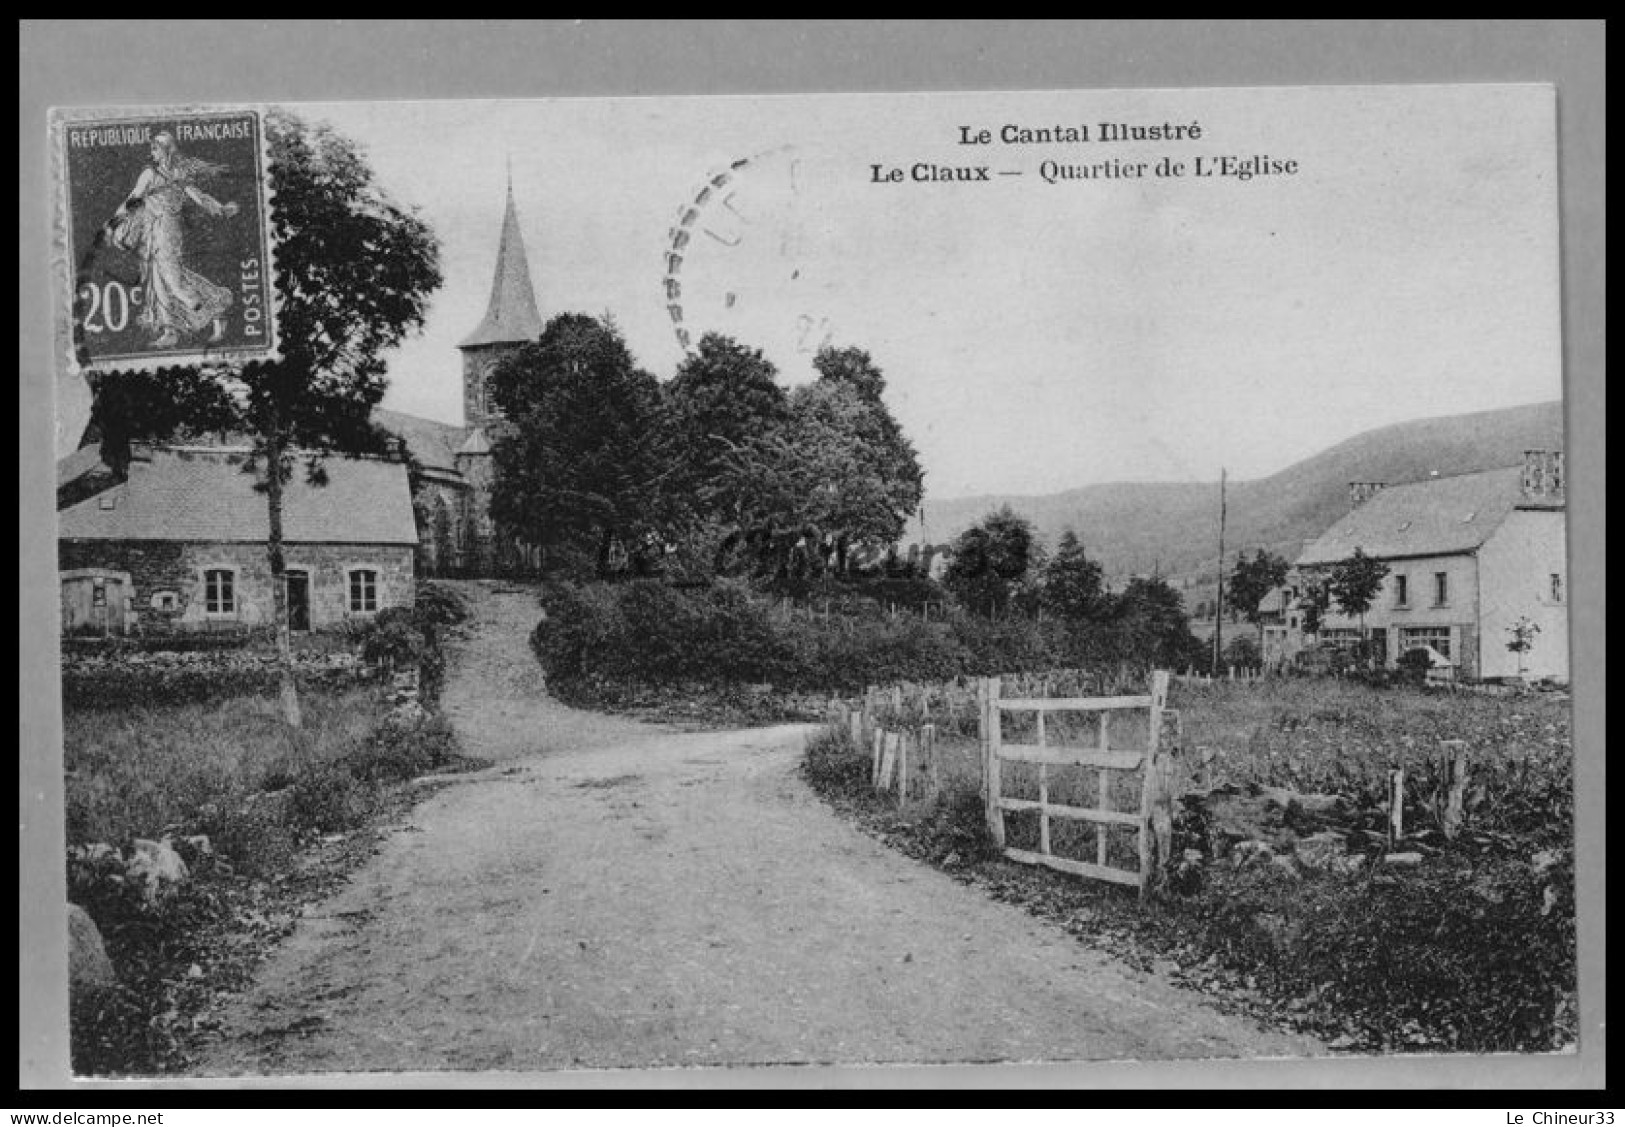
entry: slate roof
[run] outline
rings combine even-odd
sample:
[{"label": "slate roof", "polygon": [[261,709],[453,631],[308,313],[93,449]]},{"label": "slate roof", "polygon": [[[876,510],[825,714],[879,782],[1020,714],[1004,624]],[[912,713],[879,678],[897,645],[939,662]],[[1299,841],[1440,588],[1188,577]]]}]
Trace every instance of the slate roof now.
[{"label": "slate roof", "polygon": [[1332,563],[1350,557],[1357,546],[1373,557],[1392,558],[1469,553],[1481,546],[1516,507],[1562,508],[1560,503],[1531,504],[1521,491],[1522,468],[1515,466],[1476,473],[1452,476],[1387,487],[1331,526],[1323,535],[1307,545],[1297,561],[1300,566]]},{"label": "slate roof", "polygon": [[373,413],[374,422],[405,440],[410,454],[425,469],[457,474],[456,456],[469,436],[468,428],[378,407]]},{"label": "slate roof", "polygon": [[[266,498],[254,490],[254,475],[243,472],[244,450],[153,448],[149,459],[132,460],[127,480],[58,512],[58,536],[62,539],[117,540],[235,541],[264,542],[267,533]],[[290,543],[339,543],[415,545],[418,541],[406,466],[398,462],[333,457],[325,461],[329,484],[317,488],[306,483],[302,468],[297,469],[284,495],[284,539]]]},{"label": "slate roof", "polygon": [[484,318],[474,332],[459,344],[459,349],[491,344],[535,341],[541,334],[544,328],[537,306],[525,249],[510,182],[489,305]]}]

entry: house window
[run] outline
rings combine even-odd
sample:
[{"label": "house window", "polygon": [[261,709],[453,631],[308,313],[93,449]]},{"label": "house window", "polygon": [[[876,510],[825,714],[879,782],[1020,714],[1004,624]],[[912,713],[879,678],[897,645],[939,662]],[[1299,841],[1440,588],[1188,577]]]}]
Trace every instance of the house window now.
[{"label": "house window", "polygon": [[1400,630],[1401,654],[1409,650],[1422,647],[1429,647],[1448,659],[1452,658],[1451,631],[1449,627],[1419,627]]},{"label": "house window", "polygon": [[179,608],[177,592],[170,590],[155,591],[151,597],[151,605],[154,610],[172,612]]},{"label": "house window", "polygon": [[205,610],[208,615],[235,615],[237,608],[235,596],[234,572],[228,569],[211,569],[204,572],[205,598]]},{"label": "house window", "polygon": [[1398,574],[1395,578],[1395,607],[1408,607],[1408,576]]},{"label": "house window", "polygon": [[1434,577],[1434,606],[1447,606],[1449,599],[1449,593],[1448,572],[1435,572]]},{"label": "house window", "polygon": [[1319,638],[1320,644],[1324,647],[1334,649],[1341,649],[1352,648],[1361,642],[1360,631],[1354,628],[1324,628],[1320,631]]},{"label": "house window", "polygon": [[1551,573],[1549,577],[1549,583],[1550,597],[1552,602],[1559,603],[1563,601],[1563,578],[1561,573]]},{"label": "house window", "polygon": [[369,569],[356,569],[349,572],[349,609],[351,613],[373,613],[377,611],[377,571]]}]

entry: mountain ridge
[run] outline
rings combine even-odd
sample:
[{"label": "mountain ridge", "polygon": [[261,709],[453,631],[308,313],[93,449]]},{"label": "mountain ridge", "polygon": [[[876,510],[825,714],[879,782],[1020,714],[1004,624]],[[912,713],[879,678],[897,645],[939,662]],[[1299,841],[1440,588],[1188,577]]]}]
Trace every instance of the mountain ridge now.
[{"label": "mountain ridge", "polygon": [[[1229,482],[1227,489],[1226,558],[1241,550],[1263,548],[1294,560],[1306,540],[1316,537],[1347,511],[1347,486],[1355,480],[1395,484],[1519,464],[1525,449],[1563,449],[1563,402],[1556,400],[1486,411],[1413,420],[1364,431],[1265,477]],[[923,524],[932,542],[945,543],[1004,503],[1033,522],[1037,532],[1051,545],[1069,527],[1078,534],[1088,552],[1113,576],[1154,572],[1198,586],[1217,575],[1218,482],[1110,482],[1041,495],[990,494],[924,502]]]}]

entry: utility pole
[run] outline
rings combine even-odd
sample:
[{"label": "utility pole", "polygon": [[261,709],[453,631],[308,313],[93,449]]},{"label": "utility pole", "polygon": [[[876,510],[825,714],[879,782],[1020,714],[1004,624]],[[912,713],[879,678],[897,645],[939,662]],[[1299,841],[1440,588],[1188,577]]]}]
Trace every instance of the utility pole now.
[{"label": "utility pole", "polygon": [[1213,675],[1217,676],[1220,668],[1222,648],[1222,620],[1224,604],[1224,542],[1226,518],[1226,483],[1227,471],[1221,467],[1220,496],[1218,587],[1215,608],[1212,660]]}]

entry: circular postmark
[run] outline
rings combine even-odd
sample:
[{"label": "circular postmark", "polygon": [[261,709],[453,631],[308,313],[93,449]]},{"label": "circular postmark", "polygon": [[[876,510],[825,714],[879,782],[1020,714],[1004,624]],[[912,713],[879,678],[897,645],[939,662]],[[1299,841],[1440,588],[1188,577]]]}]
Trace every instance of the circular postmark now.
[{"label": "circular postmark", "polygon": [[817,231],[813,210],[808,201],[802,160],[794,146],[785,145],[744,157],[711,172],[685,198],[666,242],[662,283],[665,303],[678,344],[687,353],[706,332],[722,333],[784,359],[795,354],[812,355],[833,340],[837,328],[825,302],[812,241]]}]

